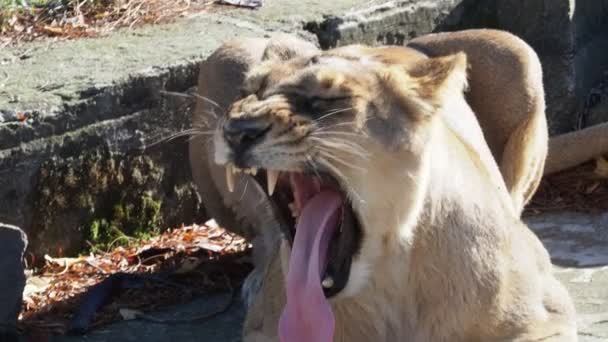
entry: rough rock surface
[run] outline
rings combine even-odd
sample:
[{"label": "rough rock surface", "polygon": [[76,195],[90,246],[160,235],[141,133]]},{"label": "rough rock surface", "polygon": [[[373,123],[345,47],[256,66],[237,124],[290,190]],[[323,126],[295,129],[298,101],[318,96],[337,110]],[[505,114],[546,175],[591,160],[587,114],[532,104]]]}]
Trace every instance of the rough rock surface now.
[{"label": "rough rock surface", "polygon": [[15,333],[15,326],[19,312],[21,311],[22,297],[25,282],[24,265],[23,256],[28,243],[25,233],[17,227],[0,223],[0,329],[0,341],[13,341]]},{"label": "rough rock surface", "polygon": [[567,288],[574,300],[578,317],[579,341],[583,342],[608,341],[608,212],[601,215],[589,215],[577,213],[560,213],[527,218],[527,222],[541,239],[551,256],[557,277]]},{"label": "rough rock surface", "polygon": [[522,2],[502,0],[497,0],[497,27],[508,30],[518,35],[531,44],[540,55],[543,63],[548,106],[547,111],[550,122],[550,128],[553,133],[562,133],[577,128],[581,119],[577,114],[582,111],[585,99],[592,87],[601,81],[603,71],[608,70],[608,0],[579,1],[569,0],[535,0]]},{"label": "rough rock surface", "polygon": [[304,27],[317,34],[321,48],[328,48],[356,43],[372,45],[386,44],[395,45],[403,45],[410,39],[436,30],[439,26],[456,21],[461,21],[463,12],[459,10],[462,0],[422,1],[401,0],[397,1],[377,1],[362,7],[357,7],[340,16],[330,16],[321,22],[310,22]]}]

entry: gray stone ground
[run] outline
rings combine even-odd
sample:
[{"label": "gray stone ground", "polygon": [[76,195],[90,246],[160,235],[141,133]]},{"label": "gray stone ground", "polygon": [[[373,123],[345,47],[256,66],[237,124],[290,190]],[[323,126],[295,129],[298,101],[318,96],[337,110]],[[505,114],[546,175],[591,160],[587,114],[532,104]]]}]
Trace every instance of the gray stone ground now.
[{"label": "gray stone ground", "polygon": [[[557,276],[569,290],[575,301],[579,318],[579,334],[581,342],[608,341],[608,214],[594,216],[576,213],[562,213],[558,214],[545,214],[525,219],[540,237],[551,254]],[[65,337],[53,339],[52,342],[99,341],[178,341],[182,342],[207,341],[239,341],[240,326],[243,318],[243,306],[237,302],[230,311],[204,323],[168,326],[138,321],[130,321],[120,322],[98,330],[82,337]],[[159,317],[168,318],[189,317],[199,315],[214,309],[226,298],[221,295],[216,295],[209,298],[201,298],[190,303],[161,312],[156,313]]]},{"label": "gray stone ground", "polygon": [[[237,301],[232,305],[230,310],[209,320],[192,324],[157,324],[144,321],[124,321],[96,330],[85,336],[73,336],[57,337],[49,340],[49,342],[78,342],[82,341],[99,342],[111,341],[116,342],[196,342],[206,341],[236,342],[240,341],[241,326],[244,316],[244,309],[241,303]],[[189,303],[155,313],[154,316],[163,319],[175,319],[188,318],[203,315],[208,312],[213,312],[219,307],[224,305],[227,295],[218,294],[210,297],[197,299]]]},{"label": "gray stone ground", "polygon": [[608,341],[608,213],[595,216],[572,213],[561,213],[528,218],[527,220],[542,240],[551,255],[555,268],[556,275],[568,289],[574,299],[578,314],[579,331],[580,341],[584,342],[601,341]]}]

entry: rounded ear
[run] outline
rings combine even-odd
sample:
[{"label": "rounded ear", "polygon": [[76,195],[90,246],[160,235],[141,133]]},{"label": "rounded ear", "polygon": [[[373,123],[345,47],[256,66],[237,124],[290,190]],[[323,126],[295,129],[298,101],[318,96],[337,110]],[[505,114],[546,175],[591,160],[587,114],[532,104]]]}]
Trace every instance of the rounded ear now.
[{"label": "rounded ear", "polygon": [[407,68],[401,65],[392,65],[384,69],[380,74],[384,88],[391,93],[393,97],[402,108],[416,113],[416,117],[423,117],[433,114],[444,102],[448,98],[463,93],[467,86],[467,59],[465,54],[461,52],[456,54],[422,60]]},{"label": "rounded ear", "polygon": [[270,60],[286,61],[293,58],[311,55],[319,52],[319,50],[316,46],[309,42],[291,35],[283,34],[277,34],[272,37],[264,52],[262,59],[263,61]]},{"label": "rounded ear", "polygon": [[467,87],[467,58],[465,52],[460,52],[455,54],[451,55],[427,59],[419,62],[412,68],[408,72],[417,88],[420,96],[424,99],[429,100],[441,98],[442,95],[447,94],[462,93]]}]

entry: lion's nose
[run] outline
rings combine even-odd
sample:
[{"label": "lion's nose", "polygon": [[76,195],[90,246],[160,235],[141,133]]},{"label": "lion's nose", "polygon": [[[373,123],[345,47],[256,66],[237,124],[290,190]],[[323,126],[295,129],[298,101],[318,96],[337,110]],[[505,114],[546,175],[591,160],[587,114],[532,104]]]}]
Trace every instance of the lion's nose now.
[{"label": "lion's nose", "polygon": [[223,126],[223,133],[226,140],[231,147],[235,150],[244,150],[250,147],[256,143],[262,140],[265,135],[271,128],[271,123],[257,119],[243,118],[233,118],[226,121]]}]

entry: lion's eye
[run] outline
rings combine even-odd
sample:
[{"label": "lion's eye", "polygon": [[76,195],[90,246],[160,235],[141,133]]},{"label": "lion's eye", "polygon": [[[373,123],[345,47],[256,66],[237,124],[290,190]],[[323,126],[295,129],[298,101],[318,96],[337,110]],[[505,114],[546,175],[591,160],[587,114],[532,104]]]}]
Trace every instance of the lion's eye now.
[{"label": "lion's eye", "polygon": [[323,100],[322,98],[315,96],[308,98],[307,102],[313,107],[319,106]]},{"label": "lion's eye", "polygon": [[350,98],[349,96],[323,97],[317,96],[312,96],[314,97],[309,97],[308,100],[313,106],[320,106],[329,105],[337,102],[340,101],[346,100]]},{"label": "lion's eye", "polygon": [[304,109],[314,117],[322,116],[329,111],[335,110],[337,106],[341,106],[344,102],[340,102],[349,99],[349,96],[337,97],[324,97],[314,96],[306,99]]},{"label": "lion's eye", "polygon": [[293,94],[289,97],[291,97],[292,104],[302,112],[307,114],[314,118],[315,117],[322,115],[322,113],[328,110],[335,106],[338,106],[340,102],[349,98],[348,96],[338,97],[307,96]]}]

